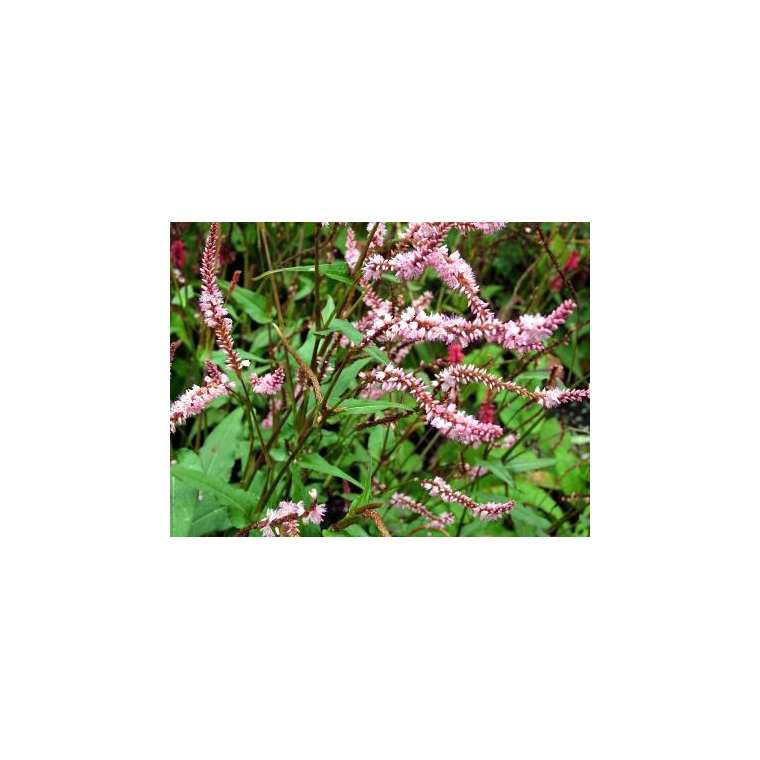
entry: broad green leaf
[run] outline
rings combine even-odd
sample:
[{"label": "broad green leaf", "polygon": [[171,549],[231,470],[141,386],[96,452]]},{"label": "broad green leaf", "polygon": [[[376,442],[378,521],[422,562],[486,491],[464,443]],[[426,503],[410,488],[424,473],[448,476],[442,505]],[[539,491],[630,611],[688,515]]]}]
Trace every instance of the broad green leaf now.
[{"label": "broad green leaf", "polygon": [[535,510],[525,505],[517,504],[510,512],[517,536],[546,536],[545,530],[551,525],[550,521],[541,515]]},{"label": "broad green leaf", "polygon": [[298,466],[308,470],[311,470],[345,479],[359,487],[361,490],[362,486],[360,482],[353,478],[344,471],[328,462],[317,453],[311,453],[301,456]]},{"label": "broad green leaf", "polygon": [[232,507],[245,514],[249,514],[256,505],[249,493],[213,477],[178,464],[171,467],[172,476],[204,493],[211,495],[221,503]]},{"label": "broad green leaf", "polygon": [[225,484],[229,481],[236,456],[236,451],[242,428],[243,408],[238,408],[229,413],[212,431],[207,437],[199,453],[204,472],[208,475],[216,478]]},{"label": "broad green leaf", "polygon": [[182,463],[171,467],[171,536],[200,536],[215,532],[226,530],[231,524],[227,510],[212,494],[205,491],[200,492],[196,486],[176,476],[177,472],[186,471],[205,478],[201,470],[203,465],[200,459],[193,451],[183,450],[177,452],[177,461]]},{"label": "broad green leaf", "polygon": [[224,531],[233,525],[228,512],[228,508],[219,504],[217,500],[202,493],[198,500],[192,525],[188,535],[197,537],[220,531]]},{"label": "broad green leaf", "polygon": [[517,473],[543,469],[547,469],[555,465],[557,460],[554,458],[529,458],[526,456],[521,456],[519,459],[509,462],[507,466],[512,473]]},{"label": "broad green leaf", "polygon": [[254,292],[241,287],[236,287],[233,291],[230,297],[232,301],[240,307],[251,319],[260,324],[266,324],[273,321],[266,299],[263,295]]},{"label": "broad green leaf", "polygon": [[[180,537],[189,536],[196,508],[198,492],[195,488],[171,476],[170,493],[170,535]],[[176,459],[190,467],[201,471],[202,465],[196,453],[186,449],[176,451]]]},{"label": "broad green leaf", "polygon": [[529,481],[525,478],[520,478],[517,483],[512,495],[518,503],[540,510],[553,520],[561,518],[563,514],[562,510],[548,493],[542,488],[536,484]]}]

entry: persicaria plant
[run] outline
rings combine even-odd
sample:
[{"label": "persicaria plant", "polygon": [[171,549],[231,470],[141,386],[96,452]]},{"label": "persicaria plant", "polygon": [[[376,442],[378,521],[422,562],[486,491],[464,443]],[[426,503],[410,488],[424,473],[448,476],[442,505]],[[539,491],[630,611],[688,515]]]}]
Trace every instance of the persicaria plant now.
[{"label": "persicaria plant", "polygon": [[487,222],[378,223],[172,223],[170,229],[171,299],[171,535],[261,537],[332,536],[587,536],[590,532],[590,394],[589,225]]}]

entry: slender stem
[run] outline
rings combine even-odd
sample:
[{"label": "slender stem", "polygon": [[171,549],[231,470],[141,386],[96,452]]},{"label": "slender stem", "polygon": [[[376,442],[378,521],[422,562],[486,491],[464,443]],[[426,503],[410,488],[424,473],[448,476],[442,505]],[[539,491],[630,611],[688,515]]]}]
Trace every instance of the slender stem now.
[{"label": "slender stem", "polygon": [[[315,272],[314,289],[314,312],[313,321],[317,326],[317,330],[321,330],[321,315],[319,307],[320,301],[320,284],[319,261],[319,249],[320,227],[320,223],[316,221],[315,238],[315,244],[314,267]],[[319,340],[315,341],[315,351]]]}]

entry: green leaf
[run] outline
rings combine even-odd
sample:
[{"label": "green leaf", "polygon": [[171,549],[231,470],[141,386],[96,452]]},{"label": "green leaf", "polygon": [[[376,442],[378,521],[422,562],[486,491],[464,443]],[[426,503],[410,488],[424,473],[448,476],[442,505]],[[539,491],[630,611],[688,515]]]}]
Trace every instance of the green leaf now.
[{"label": "green leaf", "polygon": [[524,505],[517,504],[510,512],[515,529],[518,536],[546,536],[545,530],[551,525],[550,521],[541,515],[535,510]]},{"label": "green leaf", "polygon": [[308,470],[311,470],[345,479],[362,489],[361,483],[336,466],[332,465],[317,453],[310,453],[302,456],[298,462],[298,466]]},{"label": "green leaf", "polygon": [[182,465],[178,464],[171,467],[171,476],[191,486],[204,493],[210,494],[221,503],[232,507],[245,514],[249,514],[256,505],[255,501],[249,493],[206,474]]},{"label": "green leaf", "polygon": [[[332,279],[349,284],[353,284],[353,280],[347,275],[349,274],[348,265],[344,262],[334,262],[336,263],[321,264],[319,268],[319,273]],[[314,265],[307,265],[270,270],[252,279],[256,281],[270,275],[285,272],[308,272],[314,274],[315,270]]]},{"label": "green leaf", "polygon": [[236,287],[230,296],[231,300],[239,306],[251,319],[260,324],[266,324],[274,321],[269,314],[266,298],[262,295],[241,287]]},{"label": "green leaf", "polygon": [[[372,360],[368,358],[363,358],[347,366],[340,374],[331,393],[331,397],[340,398],[352,383],[355,382],[359,371]],[[327,387],[323,390],[326,394]]]},{"label": "green leaf", "polygon": [[390,408],[403,409],[407,410],[413,408],[400,403],[381,400],[357,399],[347,399],[340,402],[338,407],[339,413],[350,414],[370,414],[380,412]]},{"label": "green leaf", "polygon": [[200,492],[196,485],[175,476],[178,471],[192,473],[202,478],[208,477],[201,472],[202,464],[198,455],[188,450],[177,451],[177,461],[182,463],[171,467],[171,482],[170,486],[171,504],[171,536],[200,536],[225,530],[231,526],[227,510],[215,497],[215,495],[204,490]]},{"label": "green leaf", "polygon": [[230,519],[227,508],[219,504],[217,500],[212,497],[208,497],[204,494],[199,494],[200,498],[198,500],[192,525],[188,535],[196,537],[207,535],[212,533],[226,530],[234,524]]},{"label": "green leaf", "polygon": [[334,313],[335,309],[335,304],[332,296],[328,295],[326,299],[325,304],[321,311],[321,322],[325,323],[330,316]]},{"label": "green leaf", "polygon": [[226,415],[207,437],[199,453],[204,472],[208,475],[216,478],[224,483],[228,483],[236,457],[236,451],[242,428],[243,409],[239,408]]},{"label": "green leaf", "polygon": [[385,353],[380,350],[377,346],[373,345],[367,345],[363,350],[370,356],[374,359],[384,367],[390,363],[390,360]]},{"label": "green leaf", "polygon": [[324,331],[333,332],[338,332],[342,334],[347,338],[355,345],[360,343],[364,336],[359,330],[346,320],[334,318],[326,327]]},{"label": "green leaf", "polygon": [[481,460],[483,459],[475,461],[475,466],[482,466],[487,467],[489,471],[500,480],[510,486],[514,486],[514,481],[508,470],[501,461],[495,459]]},{"label": "green leaf", "polygon": [[534,470],[547,469],[555,465],[557,461],[555,458],[530,458],[524,456],[517,460],[512,462],[507,465],[509,470],[514,473],[525,472]]},{"label": "green leaf", "polygon": [[352,502],[349,512],[355,511],[369,503],[372,495],[372,475],[373,469],[372,458],[370,458],[366,471],[362,488],[362,492],[360,496]]},{"label": "green leaf", "polygon": [[[189,536],[197,503],[198,490],[172,476],[170,487],[170,536]],[[176,458],[178,462],[185,462],[189,466],[199,470],[203,467],[196,453],[186,449],[176,452]]]},{"label": "green leaf", "polygon": [[[316,339],[312,331],[310,331],[307,336],[302,346],[295,351],[301,359],[306,365],[310,365]],[[309,384],[307,387],[311,387]]]},{"label": "green leaf", "polygon": [[[324,330],[331,332],[339,332],[349,339],[354,345],[358,345],[364,337],[362,333],[350,323],[345,320],[335,318]],[[385,366],[390,363],[389,357],[374,345],[367,345],[363,350],[378,362]]]},{"label": "green leaf", "polygon": [[[374,459],[379,460],[381,454],[386,431],[385,426],[378,425],[371,428],[371,431],[369,435],[368,448],[370,454]],[[392,446],[392,442],[389,435],[388,443]]]},{"label": "green leaf", "polygon": [[311,502],[311,497],[309,496],[307,488],[302,483],[298,469],[295,464],[291,464],[289,468],[291,476],[291,483],[290,500],[294,502],[302,501],[308,506]]}]

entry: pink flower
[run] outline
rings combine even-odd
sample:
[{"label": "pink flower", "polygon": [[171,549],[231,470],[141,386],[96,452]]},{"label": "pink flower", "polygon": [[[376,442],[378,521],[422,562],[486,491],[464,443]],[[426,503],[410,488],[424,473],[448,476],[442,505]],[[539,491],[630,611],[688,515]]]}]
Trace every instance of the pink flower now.
[{"label": "pink flower", "polygon": [[252,386],[254,392],[265,395],[273,395],[279,392],[283,384],[285,376],[284,369],[279,365],[274,372],[265,374],[263,377],[259,378],[257,374],[253,373],[249,376],[249,381]]}]

